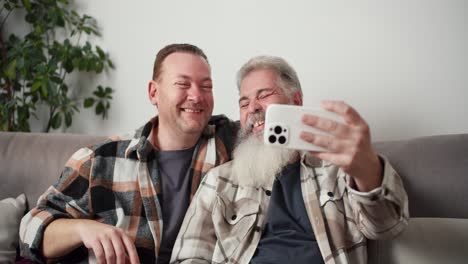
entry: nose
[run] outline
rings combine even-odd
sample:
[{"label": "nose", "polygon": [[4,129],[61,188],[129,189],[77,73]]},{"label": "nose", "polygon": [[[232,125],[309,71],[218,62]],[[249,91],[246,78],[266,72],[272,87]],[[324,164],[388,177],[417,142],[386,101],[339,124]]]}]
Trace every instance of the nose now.
[{"label": "nose", "polygon": [[200,87],[197,85],[192,85],[188,90],[188,100],[196,103],[201,101],[201,97],[202,99]]},{"label": "nose", "polygon": [[254,113],[259,111],[262,107],[260,103],[254,98],[255,99],[252,99],[249,103],[248,108],[248,112],[250,113]]}]

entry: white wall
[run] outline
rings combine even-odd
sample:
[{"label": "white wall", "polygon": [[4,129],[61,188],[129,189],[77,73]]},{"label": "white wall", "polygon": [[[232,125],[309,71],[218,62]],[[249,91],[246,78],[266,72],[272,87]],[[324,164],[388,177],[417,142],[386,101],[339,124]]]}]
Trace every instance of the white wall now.
[{"label": "white wall", "polygon": [[237,94],[235,75],[238,68],[252,56],[266,54],[282,56],[297,70],[302,83],[305,105],[316,105],[320,99],[340,99],[350,103],[365,117],[371,126],[374,140],[401,139],[427,135],[468,132],[468,35],[468,2],[463,0],[412,0],[385,1],[367,0],[288,1],[256,0],[229,1],[211,0],[185,1],[159,1],[151,0],[129,1],[104,0],[94,1],[75,1],[79,12],[95,16],[102,30],[103,38],[94,40],[110,53],[117,69],[98,81],[116,89],[109,120],[102,121],[87,109],[75,117],[73,127],[66,132],[93,134],[114,134],[137,128],[157,112],[150,104],[146,96],[147,82],[151,77],[154,58],[157,51],[168,43],[181,42],[196,44],[207,53],[213,69],[215,104],[214,113],[223,113],[234,119],[238,119]]}]

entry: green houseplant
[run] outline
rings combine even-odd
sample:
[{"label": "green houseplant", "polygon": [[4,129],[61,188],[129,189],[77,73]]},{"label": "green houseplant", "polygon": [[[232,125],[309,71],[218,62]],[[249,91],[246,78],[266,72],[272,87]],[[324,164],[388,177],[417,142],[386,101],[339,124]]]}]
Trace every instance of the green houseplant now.
[{"label": "green houseplant", "polygon": [[[30,131],[29,121],[31,116],[37,117],[38,106],[46,107],[48,114],[44,131],[71,126],[73,115],[78,112],[81,104],[86,108],[94,108],[95,113],[103,118],[107,117],[113,90],[109,87],[98,86],[91,95],[85,98],[74,95],[74,87],[68,85],[67,80],[71,73],[84,73],[99,74],[108,69],[114,67],[108,55],[98,45],[92,45],[86,38],[90,36],[100,36],[95,18],[87,15],[80,15],[71,9],[69,0],[1,0],[0,14],[0,131]],[[28,26],[29,30],[23,37],[12,33],[5,37],[5,23],[14,13],[24,15],[24,21]]]}]

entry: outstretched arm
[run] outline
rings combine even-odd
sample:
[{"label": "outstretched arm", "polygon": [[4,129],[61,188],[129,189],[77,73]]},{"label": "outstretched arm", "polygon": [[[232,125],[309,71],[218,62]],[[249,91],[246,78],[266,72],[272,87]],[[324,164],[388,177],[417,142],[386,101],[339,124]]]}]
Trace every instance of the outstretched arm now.
[{"label": "outstretched arm", "polygon": [[355,221],[362,233],[369,239],[383,239],[392,238],[407,226],[409,216],[408,209],[408,198],[399,175],[384,157],[379,157],[372,146],[369,126],[355,109],[343,102],[335,101],[322,101],[322,107],[326,110],[337,113],[344,119],[345,124],[328,119],[310,115],[306,115],[302,118],[304,123],[329,133],[329,135],[318,135],[307,132],[301,134],[302,139],[313,144],[326,148],[330,152],[309,152],[314,156],[334,164],[347,174],[348,190],[348,197],[352,207]]}]

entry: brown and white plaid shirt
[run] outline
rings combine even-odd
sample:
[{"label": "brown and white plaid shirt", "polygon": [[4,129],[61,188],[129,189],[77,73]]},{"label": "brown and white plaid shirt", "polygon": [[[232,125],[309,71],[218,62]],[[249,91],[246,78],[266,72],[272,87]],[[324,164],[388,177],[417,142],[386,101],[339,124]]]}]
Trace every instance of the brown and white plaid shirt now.
[{"label": "brown and white plaid shirt", "polygon": [[[160,190],[160,180],[157,173],[151,173],[148,169],[148,162],[154,162],[154,158],[149,158],[154,149],[148,138],[152,129],[157,123],[157,117],[129,136],[114,138],[102,144],[81,149],[74,153],[67,163],[58,182],[47,190],[39,199],[37,206],[30,211],[22,220],[20,229],[21,247],[22,255],[38,262],[46,261],[41,255],[41,250],[43,235],[46,226],[55,219],[62,218],[91,219],[118,227],[127,232],[134,239],[141,263],[156,263],[163,227],[160,203],[158,197]],[[236,132],[236,125],[223,116],[215,116],[210,120],[210,124],[205,129],[195,148],[191,166],[191,198],[195,194],[201,180],[207,171],[213,167],[228,161]],[[94,254],[82,246],[62,260],[68,263],[84,263],[93,262]]]},{"label": "brown and white plaid shirt", "polygon": [[[400,177],[387,161],[385,161],[383,181],[381,186],[369,192],[359,192],[352,188],[355,182],[338,167],[303,154],[301,161],[300,177],[303,200],[307,213],[325,263],[329,264],[356,263],[367,263],[366,239],[389,239],[401,232],[408,224],[408,200]],[[258,245],[266,219],[271,190],[237,185],[236,175],[232,175],[231,161],[208,172],[194,198],[187,212],[172,253],[171,263],[249,263]]]}]

